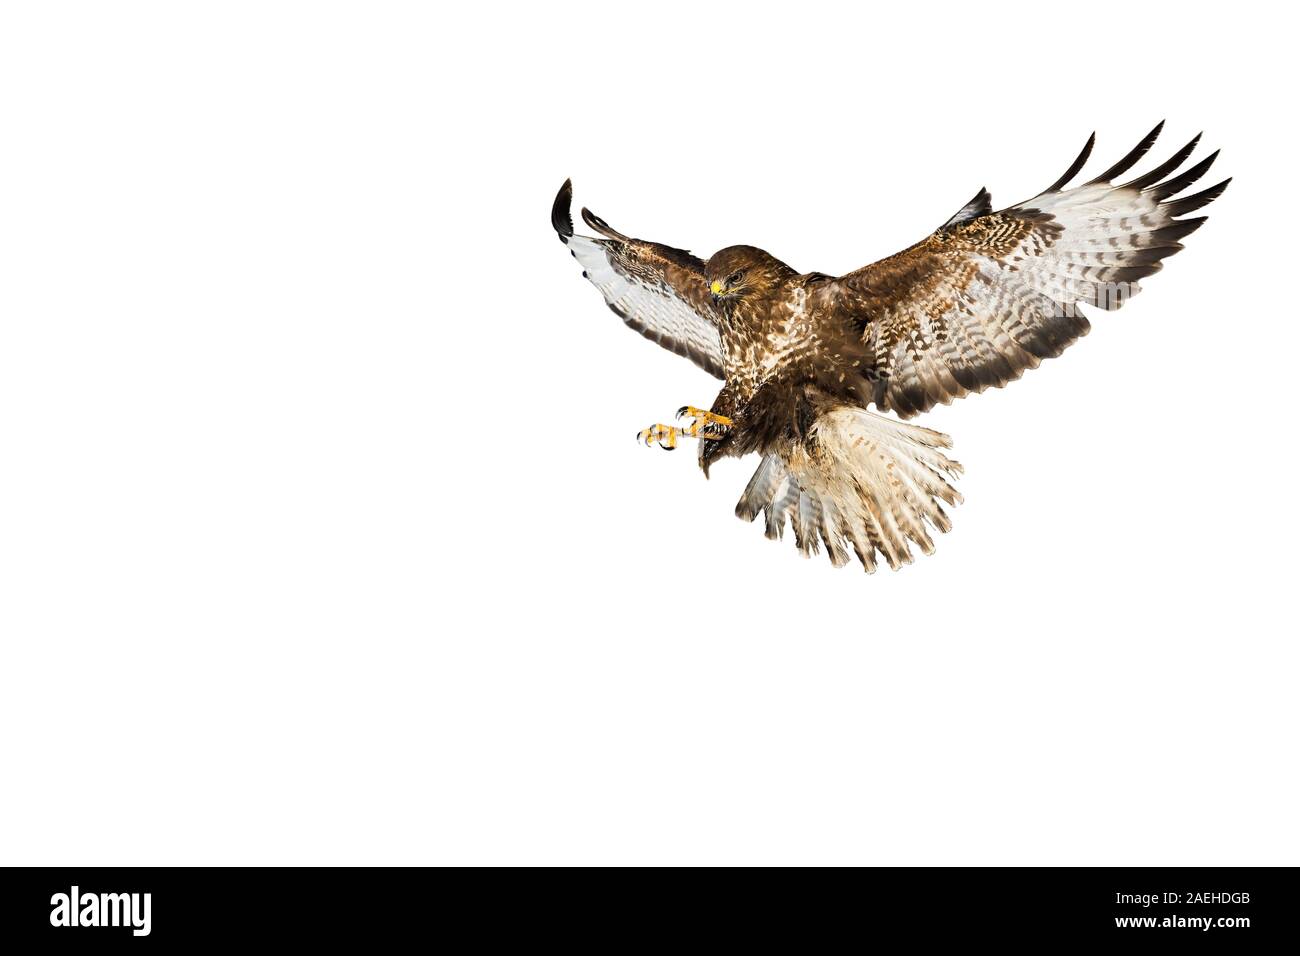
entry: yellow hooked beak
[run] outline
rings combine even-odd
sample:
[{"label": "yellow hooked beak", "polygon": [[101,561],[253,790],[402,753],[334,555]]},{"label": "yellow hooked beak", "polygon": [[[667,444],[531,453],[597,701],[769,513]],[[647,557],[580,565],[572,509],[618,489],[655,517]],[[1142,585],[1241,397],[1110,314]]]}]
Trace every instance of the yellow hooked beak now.
[{"label": "yellow hooked beak", "polygon": [[711,293],[716,296],[722,295],[724,291],[724,287],[721,282],[717,280],[713,280],[710,285]]}]

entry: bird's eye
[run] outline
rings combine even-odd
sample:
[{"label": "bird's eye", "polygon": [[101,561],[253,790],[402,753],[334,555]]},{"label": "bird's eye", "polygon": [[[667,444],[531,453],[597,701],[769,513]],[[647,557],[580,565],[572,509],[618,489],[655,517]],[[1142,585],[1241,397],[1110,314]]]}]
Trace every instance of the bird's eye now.
[{"label": "bird's eye", "polygon": [[733,286],[740,282],[744,274],[742,269],[733,273],[727,278],[726,283],[729,286]]}]

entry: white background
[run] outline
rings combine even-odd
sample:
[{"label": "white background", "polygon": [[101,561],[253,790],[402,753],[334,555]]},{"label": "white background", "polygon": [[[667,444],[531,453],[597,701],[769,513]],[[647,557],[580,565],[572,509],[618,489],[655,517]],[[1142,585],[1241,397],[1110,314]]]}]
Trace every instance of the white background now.
[{"label": "white background", "polygon": [[[1295,211],[1294,55],[1268,6],[1120,5],[730,5],[654,3],[489,7],[448,4],[48,4],[7,7],[0,28],[0,774],[0,862],[25,864],[432,863],[1288,864],[1299,863],[1294,519]],[[1020,382],[921,419],[954,435],[966,500],[935,554],[898,573],[832,569],[731,515],[756,460],[722,462],[706,483],[692,457],[638,448],[633,432],[716,394],[715,380],[621,327],[549,229],[549,205],[562,180],[619,230],[708,253],[732,242],[756,243],[803,270],[848,271],[920,239],[985,184],[999,206],[1028,198],[1057,177],[1096,128],[1095,175],[1164,117],[1169,126],[1144,171],[1202,129],[1234,183],[1181,254],[1122,313],[1095,315],[1092,335]]]}]

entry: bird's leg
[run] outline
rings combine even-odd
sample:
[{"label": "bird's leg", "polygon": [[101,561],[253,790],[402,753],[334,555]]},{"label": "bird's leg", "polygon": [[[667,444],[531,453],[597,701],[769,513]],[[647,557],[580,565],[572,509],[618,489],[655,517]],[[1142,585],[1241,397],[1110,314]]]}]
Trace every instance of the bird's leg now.
[{"label": "bird's leg", "polygon": [[675,450],[679,437],[688,437],[713,441],[722,440],[726,431],[734,422],[729,418],[689,406],[685,406],[676,413],[679,419],[685,416],[691,418],[692,422],[684,428],[660,424],[653,425],[637,434],[637,440],[648,447],[657,441],[664,450]]},{"label": "bird's leg", "polygon": [[696,408],[688,405],[679,409],[676,414],[676,418],[689,417],[694,421],[684,430],[684,434],[699,438],[710,440],[720,440],[728,429],[734,424],[732,419],[709,411]]}]

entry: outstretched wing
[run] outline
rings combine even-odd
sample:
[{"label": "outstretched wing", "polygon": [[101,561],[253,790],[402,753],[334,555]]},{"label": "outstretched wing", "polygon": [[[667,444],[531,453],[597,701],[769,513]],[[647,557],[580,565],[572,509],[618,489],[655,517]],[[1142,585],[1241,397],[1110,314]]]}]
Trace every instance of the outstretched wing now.
[{"label": "outstretched wing", "polygon": [[1161,269],[1162,260],[1184,248],[1179,241],[1203,224],[1205,217],[1177,219],[1206,205],[1223,192],[1228,180],[1186,198],[1172,199],[1207,172],[1217,152],[1180,174],[1170,177],[1195,149],[1199,135],[1153,171],[1119,186],[1111,182],[1147,153],[1162,127],[1160,123],[1121,161],[1084,186],[1065,189],[1089,157],[1095,135],[1061,179],[1033,199],[994,213],[984,189],[937,232],[911,248],[834,281],[825,292],[860,325],[873,365],[876,405],[907,417],[988,387],[1004,385],[1047,358],[1056,356],[1090,329],[1079,303],[1115,310],[1139,290],[1137,281]]},{"label": "outstretched wing", "polygon": [[628,326],[667,349],[685,357],[718,378],[724,378],[724,360],[716,316],[704,272],[704,262],[686,251],[621,235],[585,208],[581,210],[584,221],[605,238],[575,235],[570,212],[572,193],[571,181],[566,181],[557,195],[552,212],[552,224],[563,241],[583,267],[585,276],[599,289],[610,309],[620,316]]}]

